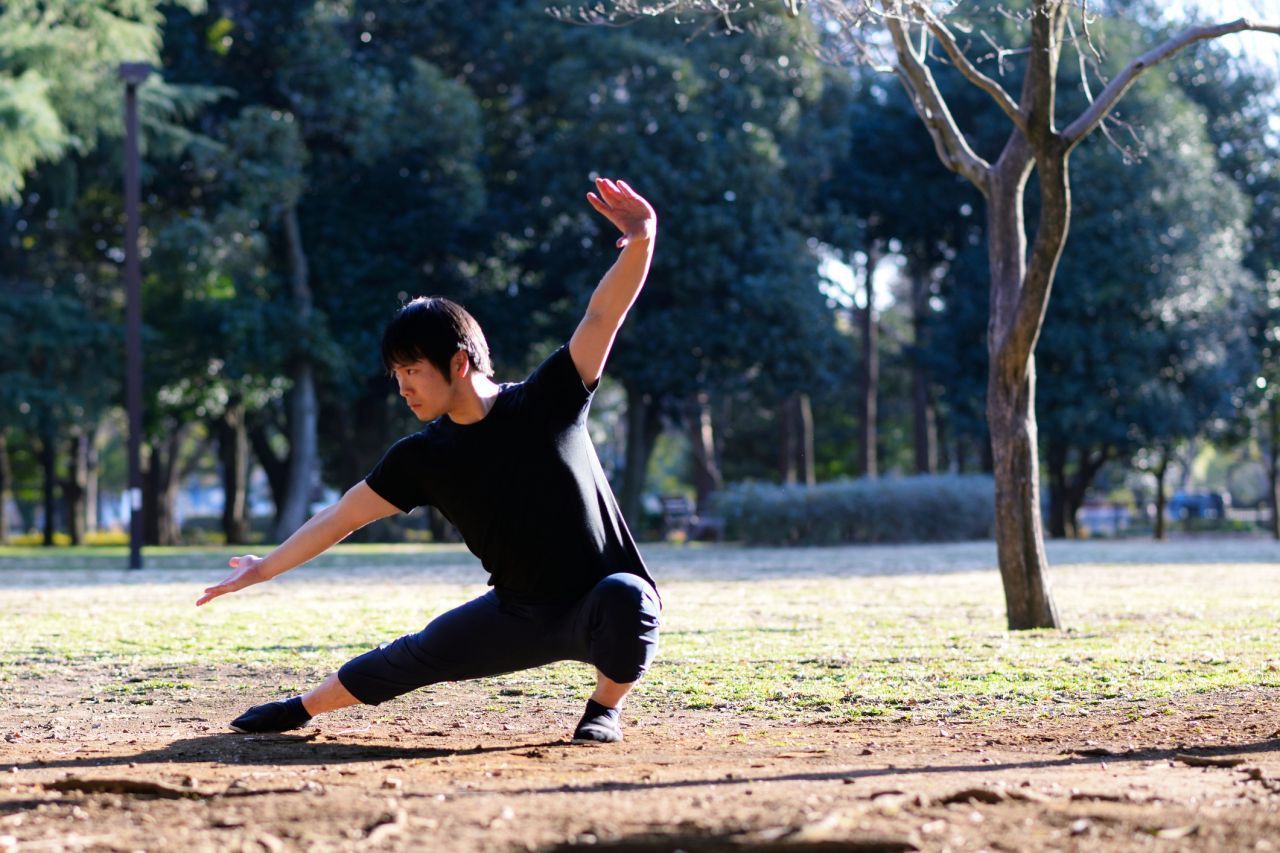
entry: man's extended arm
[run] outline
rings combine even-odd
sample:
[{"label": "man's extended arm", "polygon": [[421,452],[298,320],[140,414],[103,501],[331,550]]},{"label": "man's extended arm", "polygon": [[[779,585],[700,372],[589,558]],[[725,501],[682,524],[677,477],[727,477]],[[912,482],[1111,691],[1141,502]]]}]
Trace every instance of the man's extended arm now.
[{"label": "man's extended arm", "polygon": [[378,495],[362,480],[347,491],[339,501],[317,513],[264,558],[251,555],[231,558],[229,564],[235,570],[220,583],[205,589],[204,595],[195,603],[200,606],[217,597],[270,579],[310,560],[368,523],[399,512],[398,508]]},{"label": "man's extended arm", "polygon": [[590,388],[599,380],[616,335],[645,281],[653,255],[657,226],[657,217],[649,203],[624,182],[600,178],[595,182],[600,194],[588,193],[587,198],[594,208],[613,223],[623,233],[616,244],[623,250],[614,264],[599,283],[590,300],[585,314],[569,342],[570,355],[584,383]]}]

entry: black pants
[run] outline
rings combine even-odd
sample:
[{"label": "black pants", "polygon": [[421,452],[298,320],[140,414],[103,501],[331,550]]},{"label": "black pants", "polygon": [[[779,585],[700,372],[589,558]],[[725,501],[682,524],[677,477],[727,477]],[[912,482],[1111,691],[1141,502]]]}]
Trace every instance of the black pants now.
[{"label": "black pants", "polygon": [[504,602],[493,590],[432,620],[421,632],[409,634],[347,662],[337,673],[341,684],[362,703],[374,705],[432,683],[466,680],[527,669],[570,659],[590,663],[613,682],[631,683],[647,670],[657,647],[660,605],[655,589],[641,577],[620,572],[604,578],[582,599],[567,604],[533,605]]}]

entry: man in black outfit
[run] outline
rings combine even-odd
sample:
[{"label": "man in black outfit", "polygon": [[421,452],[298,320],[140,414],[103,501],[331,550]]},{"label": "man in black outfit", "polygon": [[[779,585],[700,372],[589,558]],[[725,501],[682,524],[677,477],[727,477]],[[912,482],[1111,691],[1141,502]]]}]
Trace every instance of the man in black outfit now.
[{"label": "man in black outfit", "polygon": [[318,513],[266,557],[248,555],[230,559],[231,575],[205,590],[197,605],[271,578],[306,562],[373,520],[428,504],[451,520],[490,575],[491,591],[438,617],[422,630],[356,657],[304,695],[251,708],[230,724],[240,732],[279,732],[301,727],[317,714],[359,703],[377,704],[427,684],[490,676],[569,659],[594,664],[598,684],[574,733],[575,742],[614,742],[622,739],[619,714],[625,695],[648,667],[656,649],[660,600],[599,464],[586,427],[588,408],[616,334],[648,275],[656,234],[656,216],[651,206],[625,182],[599,179],[587,201],[621,231],[619,257],[598,285],[573,336],[521,383],[494,384],[486,341],[476,321],[461,307],[443,298],[419,298],[403,307],[383,333],[382,357],[410,408],[425,427],[393,444],[371,473],[334,504]]}]

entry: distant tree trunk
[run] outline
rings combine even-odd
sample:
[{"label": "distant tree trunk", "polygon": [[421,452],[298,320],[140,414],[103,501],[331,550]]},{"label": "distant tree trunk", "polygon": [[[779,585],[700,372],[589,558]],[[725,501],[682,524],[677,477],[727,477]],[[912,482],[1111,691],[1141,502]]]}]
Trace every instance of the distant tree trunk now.
[{"label": "distant tree trunk", "polygon": [[1052,440],[1048,443],[1046,458],[1049,475],[1049,533],[1051,538],[1060,539],[1067,537],[1066,463],[1067,459],[1067,448],[1062,442]]},{"label": "distant tree trunk", "polygon": [[705,510],[709,496],[723,488],[723,478],[718,465],[711,407],[707,392],[697,392],[689,402],[686,415],[693,460],[693,477],[696,495],[696,505],[699,511]]},{"label": "distant tree trunk", "polygon": [[433,506],[426,507],[428,526],[432,537],[432,541],[437,543],[456,542],[462,541],[460,534],[450,521],[437,509]]},{"label": "distant tree trunk", "polygon": [[9,427],[0,427],[0,545],[5,545],[9,543],[9,532],[12,521],[9,517],[8,505],[12,495],[12,467],[8,449]]},{"label": "distant tree trunk", "polygon": [[794,403],[796,418],[800,433],[799,449],[801,453],[800,467],[803,473],[803,481],[805,485],[812,486],[816,484],[816,464],[813,415],[810,395],[802,392],[795,395]]},{"label": "distant tree trunk", "polygon": [[88,471],[88,451],[89,437],[83,429],[76,429],[67,447],[69,462],[67,476],[62,483],[63,502],[68,531],[73,545],[83,545],[86,528],[86,502]]},{"label": "distant tree trunk", "polygon": [[151,443],[143,473],[143,496],[144,538],[147,545],[180,545],[181,533],[176,514],[177,497],[181,478],[179,458],[182,440],[187,430],[186,425],[177,425],[165,432],[163,438]]},{"label": "distant tree trunk", "polygon": [[803,392],[793,392],[784,399],[779,409],[780,446],[779,465],[780,477],[783,483],[790,484],[802,483],[810,487],[816,483],[816,468],[814,454],[813,416],[810,396]]},{"label": "distant tree trunk", "polygon": [[641,528],[642,512],[642,499],[648,465],[655,445],[661,422],[657,409],[649,395],[629,384],[626,386],[627,400],[627,433],[625,459],[622,483],[619,493],[620,508],[629,525],[638,532]]},{"label": "distant tree trunk", "polygon": [[864,477],[873,478],[878,477],[877,440],[877,406],[879,375],[878,344],[878,324],[875,312],[874,272],[879,260],[879,251],[872,250],[868,254],[865,282],[866,305],[859,315],[862,343],[862,356],[859,374],[860,379],[858,412],[860,436],[860,472]]},{"label": "distant tree trunk", "polygon": [[[289,462],[289,484],[284,504],[280,509],[275,532],[276,541],[282,541],[306,521],[318,467],[317,423],[318,411],[312,363],[307,352],[301,351],[294,354],[293,388],[289,396],[289,421],[290,439]],[[313,298],[309,283],[309,270],[298,221],[296,205],[290,205],[284,212],[283,221],[290,262],[290,277],[296,318],[303,327],[312,320]]]},{"label": "distant tree trunk", "polygon": [[224,505],[221,522],[227,545],[244,544],[248,539],[249,526],[248,522],[247,495],[249,445],[245,419],[245,411],[243,402],[232,402],[215,425],[218,442],[224,494]]},{"label": "distant tree trunk", "polygon": [[1159,461],[1155,469],[1156,485],[1156,498],[1154,528],[1154,539],[1163,541],[1166,537],[1165,515],[1166,502],[1166,488],[1165,483],[1169,462],[1169,451],[1162,447],[1159,452]]},{"label": "distant tree trunk", "polygon": [[99,435],[101,428],[101,421],[96,421],[88,431],[85,453],[85,486],[84,519],[86,532],[95,533],[99,530],[99,481],[100,469],[99,446]]},{"label": "distant tree trunk", "polygon": [[266,424],[255,418],[255,422],[248,432],[251,447],[255,457],[265,473],[275,508],[275,525],[279,522],[281,508],[285,504],[288,493],[289,481],[289,469],[287,457],[282,457],[276,454],[271,446],[270,432]]},{"label": "distant tree trunk", "polygon": [[41,429],[39,442],[44,514],[43,535],[42,543],[44,547],[52,547],[55,543],[57,507],[56,500],[57,481],[56,470],[56,429],[50,416],[46,414],[40,420]]},{"label": "distant tree trunk", "polygon": [[1270,525],[1273,538],[1280,540],[1280,396],[1270,398],[1268,409],[1269,413],[1270,450],[1268,464],[1268,478],[1271,513]]},{"label": "distant tree trunk", "polygon": [[1076,448],[1077,463],[1073,472],[1068,476],[1067,469],[1072,446],[1059,438],[1048,442],[1047,463],[1050,474],[1050,536],[1056,538],[1079,538],[1082,534],[1078,521],[1078,515],[1092,482],[1111,455],[1107,447],[1101,447],[1094,451],[1086,447]]},{"label": "distant tree trunk", "polygon": [[938,469],[938,446],[936,412],[930,388],[929,376],[920,354],[927,350],[928,344],[926,332],[929,306],[929,294],[928,279],[926,275],[917,273],[911,277],[913,342],[914,356],[911,361],[913,424],[913,441],[916,473],[934,475]]}]

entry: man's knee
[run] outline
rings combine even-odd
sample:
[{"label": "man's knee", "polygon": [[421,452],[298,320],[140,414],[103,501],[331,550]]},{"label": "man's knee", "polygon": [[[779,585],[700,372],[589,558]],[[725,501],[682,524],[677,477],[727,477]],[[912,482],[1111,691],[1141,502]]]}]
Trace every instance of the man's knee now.
[{"label": "man's knee", "polygon": [[656,592],[651,585],[642,578],[628,573],[618,573],[609,576],[600,581],[593,592],[598,600],[600,609],[604,610],[612,618],[638,614],[652,618],[655,623],[660,610],[660,606]]},{"label": "man's knee", "polygon": [[648,668],[653,658],[658,640],[660,605],[655,589],[642,578],[628,574],[614,574],[602,580],[594,590],[596,601],[591,639],[592,661],[607,678],[620,684],[630,683],[638,679]]}]

